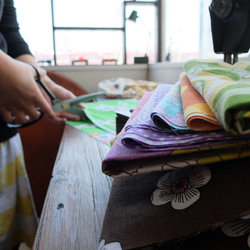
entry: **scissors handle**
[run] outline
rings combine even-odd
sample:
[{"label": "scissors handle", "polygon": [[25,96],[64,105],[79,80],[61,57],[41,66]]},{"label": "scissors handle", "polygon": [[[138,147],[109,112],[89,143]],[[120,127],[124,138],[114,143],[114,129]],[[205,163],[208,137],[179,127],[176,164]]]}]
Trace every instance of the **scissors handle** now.
[{"label": "scissors handle", "polygon": [[37,75],[37,79],[35,80],[38,84],[39,82],[39,84],[50,98],[52,102],[53,104],[53,102],[56,98],[54,95],[46,85],[41,81],[40,74],[37,69],[34,65],[30,64],[34,69],[35,70]]},{"label": "scissors handle", "polygon": [[37,74],[37,77],[36,82],[40,84],[40,85],[50,98],[53,106],[53,110],[56,112],[65,111],[82,116],[83,112],[82,108],[76,106],[78,105],[78,104],[92,100],[100,96],[106,95],[106,93],[104,92],[99,92],[83,95],[79,96],[75,98],[64,100],[63,101],[56,98],[52,92],[49,89],[41,80],[40,75],[37,69],[34,65],[30,64],[33,67]]}]

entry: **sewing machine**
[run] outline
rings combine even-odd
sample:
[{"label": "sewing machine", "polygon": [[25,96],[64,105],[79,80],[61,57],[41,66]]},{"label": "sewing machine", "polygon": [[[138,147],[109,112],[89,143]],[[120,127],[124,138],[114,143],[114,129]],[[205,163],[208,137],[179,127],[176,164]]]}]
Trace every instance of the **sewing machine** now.
[{"label": "sewing machine", "polygon": [[247,53],[249,49],[250,45],[250,20],[249,16],[250,12],[250,0],[213,0],[209,8],[211,20],[212,35],[213,39],[214,52],[219,54],[220,53],[224,54],[224,61],[228,63],[232,64],[238,61],[238,54],[243,53]]}]

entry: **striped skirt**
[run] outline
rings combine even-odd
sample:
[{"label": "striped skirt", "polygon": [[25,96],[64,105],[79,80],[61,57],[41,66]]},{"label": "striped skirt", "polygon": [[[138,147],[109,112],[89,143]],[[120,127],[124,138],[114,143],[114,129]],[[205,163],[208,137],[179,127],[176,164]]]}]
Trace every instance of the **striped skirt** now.
[{"label": "striped skirt", "polygon": [[28,177],[26,171],[24,161],[22,145],[19,134],[18,134],[8,140],[0,143],[0,250],[8,250],[20,243],[25,242],[30,247],[32,247],[37,227],[38,222]]}]

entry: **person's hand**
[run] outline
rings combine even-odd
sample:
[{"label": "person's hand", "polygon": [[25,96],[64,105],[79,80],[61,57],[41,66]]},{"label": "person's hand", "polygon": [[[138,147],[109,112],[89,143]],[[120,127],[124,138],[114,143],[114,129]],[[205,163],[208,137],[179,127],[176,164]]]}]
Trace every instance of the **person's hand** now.
[{"label": "person's hand", "polygon": [[[46,85],[55,96],[57,98],[61,100],[65,100],[77,97],[72,93],[72,92],[57,84],[49,78],[45,71],[45,70],[42,69],[41,74],[41,78],[42,82]],[[58,117],[65,118],[68,120],[72,120],[77,121],[81,119],[78,115],[70,113],[63,111],[55,113]],[[44,94],[48,101],[50,101],[49,100],[45,93]],[[84,106],[80,105],[78,106],[84,108]]]},{"label": "person's hand", "polygon": [[[1,77],[0,82],[0,111],[4,119],[7,123],[11,123],[15,120],[18,125],[37,120],[41,113],[36,109],[38,108],[52,121],[60,123],[64,123],[69,117],[66,115],[55,113],[52,109],[50,99],[41,90],[35,80],[36,74],[35,70],[28,64],[12,59],[1,51],[0,52],[0,59],[1,63],[0,72]],[[74,96],[72,93],[52,83],[48,86],[54,93],[56,97],[64,99],[73,98]],[[47,78],[45,70],[38,69],[42,77]]]}]

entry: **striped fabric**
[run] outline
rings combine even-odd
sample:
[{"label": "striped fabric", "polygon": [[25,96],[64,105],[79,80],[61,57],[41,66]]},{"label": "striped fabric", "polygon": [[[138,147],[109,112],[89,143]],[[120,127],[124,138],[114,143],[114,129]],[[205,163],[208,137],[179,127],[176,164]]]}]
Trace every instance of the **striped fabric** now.
[{"label": "striped fabric", "polygon": [[38,221],[34,205],[28,177],[25,168],[23,156],[22,146],[19,134],[17,134],[9,140],[0,143],[0,250],[10,249],[20,243],[25,242],[30,248],[32,246],[36,231]]},{"label": "striped fabric", "polygon": [[199,92],[211,109],[218,120],[227,132],[231,132],[234,134],[250,134],[250,125],[249,121],[250,115],[250,62],[238,62],[233,65],[222,62],[216,62],[205,60],[191,60],[186,62],[184,66],[185,71],[193,87]]},{"label": "striped fabric", "polygon": [[184,118],[187,125],[191,130],[198,131],[205,131],[221,129],[223,128],[216,118],[214,114],[204,99],[199,93],[199,92],[194,89],[189,80],[187,76],[188,75],[183,75],[182,79],[181,80],[181,96],[184,114]]}]

